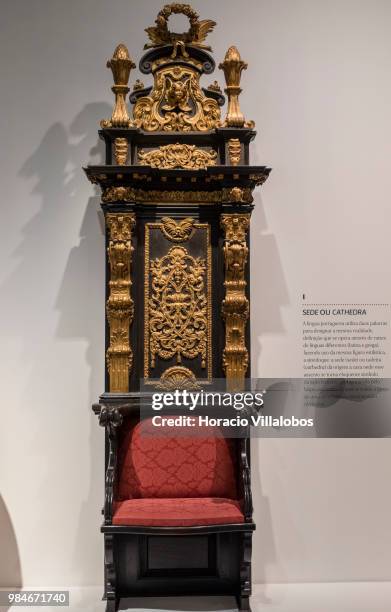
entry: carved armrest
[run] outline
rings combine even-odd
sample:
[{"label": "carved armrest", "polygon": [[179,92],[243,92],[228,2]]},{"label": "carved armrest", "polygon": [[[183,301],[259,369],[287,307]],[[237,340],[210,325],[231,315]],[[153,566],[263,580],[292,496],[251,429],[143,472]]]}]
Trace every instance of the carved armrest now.
[{"label": "carved armrest", "polygon": [[248,452],[247,439],[241,439],[240,452],[240,468],[243,490],[243,511],[246,522],[252,522],[253,506],[252,500],[251,481],[251,475],[250,468],[248,460]]},{"label": "carved armrest", "polygon": [[118,427],[122,424],[123,418],[121,413],[117,408],[109,407],[103,405],[100,410],[99,417],[99,424],[105,428],[108,436],[108,458],[105,479],[105,494],[104,507],[103,511],[105,524],[111,524],[113,516],[113,505],[115,485],[116,483],[118,446],[117,433]]}]

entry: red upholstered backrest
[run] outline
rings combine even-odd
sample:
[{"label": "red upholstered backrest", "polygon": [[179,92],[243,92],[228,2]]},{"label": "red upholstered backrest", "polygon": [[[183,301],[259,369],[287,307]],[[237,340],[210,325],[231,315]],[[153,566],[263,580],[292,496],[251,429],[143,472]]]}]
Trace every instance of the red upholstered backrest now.
[{"label": "red upholstered backrest", "polygon": [[235,440],[224,439],[219,429],[202,427],[202,437],[191,435],[189,429],[181,428],[181,435],[174,435],[171,427],[154,427],[150,418],[139,423],[122,437],[119,450],[119,482],[118,499],[142,498],[222,497],[236,499],[235,459],[234,450]]}]

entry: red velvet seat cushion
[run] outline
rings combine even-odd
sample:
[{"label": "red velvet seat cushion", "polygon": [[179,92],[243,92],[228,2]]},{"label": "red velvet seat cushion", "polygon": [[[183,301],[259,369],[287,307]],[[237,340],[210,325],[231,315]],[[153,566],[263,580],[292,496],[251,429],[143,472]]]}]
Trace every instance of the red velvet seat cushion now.
[{"label": "red velvet seat cushion", "polygon": [[244,523],[244,517],[237,502],[230,499],[208,497],[204,498],[146,499],[132,499],[117,503],[113,519],[113,525],[154,526],[189,526],[223,524]]},{"label": "red velvet seat cushion", "polygon": [[[194,435],[194,428],[181,428],[180,435],[174,435],[171,427],[155,427],[148,418],[139,423],[132,429],[124,432],[119,450],[119,478],[118,499],[123,500],[131,498],[186,498],[205,497],[236,498],[235,465],[234,440],[224,438],[218,428],[202,428],[203,432],[202,437]],[[174,434],[178,434],[177,428]]]}]

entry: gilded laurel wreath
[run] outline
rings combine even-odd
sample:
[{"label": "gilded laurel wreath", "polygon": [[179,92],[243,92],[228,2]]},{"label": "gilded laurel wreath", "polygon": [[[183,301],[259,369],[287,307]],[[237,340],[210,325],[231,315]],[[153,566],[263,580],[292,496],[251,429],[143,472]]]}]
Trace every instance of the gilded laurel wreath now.
[{"label": "gilded laurel wreath", "polygon": [[[179,41],[201,47],[210,50],[210,47],[203,44],[206,37],[213,29],[217,22],[210,20],[199,21],[199,16],[195,10],[188,4],[173,3],[166,6],[159,12],[155,21],[156,26],[145,28],[151,42],[143,48],[155,47],[163,45],[174,44]],[[188,17],[190,26],[188,31],[183,33],[173,33],[168,30],[168,19],[173,14],[182,14]]]}]

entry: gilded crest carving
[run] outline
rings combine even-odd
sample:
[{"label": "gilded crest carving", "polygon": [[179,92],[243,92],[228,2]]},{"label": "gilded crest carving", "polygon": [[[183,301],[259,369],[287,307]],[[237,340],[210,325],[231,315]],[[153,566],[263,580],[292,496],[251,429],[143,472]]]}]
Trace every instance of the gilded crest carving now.
[{"label": "gilded crest carving", "polygon": [[157,168],[174,168],[197,169],[203,169],[216,164],[218,154],[214,151],[201,149],[193,145],[176,143],[158,147],[160,148],[149,151],[140,151],[138,157],[139,163],[143,165],[148,165]]},{"label": "gilded crest carving", "polygon": [[133,117],[135,126],[148,131],[205,131],[213,129],[218,126],[220,119],[220,109],[216,100],[205,96],[200,87],[198,72],[189,66],[174,65],[157,70],[154,75],[154,86],[150,95],[139,98],[136,102],[133,109]]},{"label": "gilded crest carving", "polygon": [[129,372],[132,365],[132,352],[129,341],[129,329],[133,319],[134,305],[131,296],[131,263],[133,247],[131,243],[132,231],[135,224],[134,213],[111,213],[106,215],[106,221],[109,238],[107,251],[110,270],[109,295],[106,306],[106,312],[109,329],[109,347],[106,355],[110,381],[110,392],[125,392],[129,390]]},{"label": "gilded crest carving", "polygon": [[161,230],[166,238],[172,242],[179,243],[187,241],[191,236],[193,232],[194,228],[194,219],[188,217],[178,222],[168,217],[163,217],[161,224]]},{"label": "gilded crest carving", "polygon": [[249,313],[249,304],[246,294],[245,268],[248,256],[246,237],[249,226],[250,214],[226,214],[221,216],[221,225],[224,232],[225,241],[223,246],[225,265],[225,284],[226,294],[222,304],[222,313],[225,320],[226,332],[225,347],[223,353],[223,366],[228,382],[228,389],[233,390],[239,390],[243,387],[244,379],[248,366],[248,352],[245,342],[245,329]]},{"label": "gilded crest carving", "polygon": [[[159,12],[154,26],[145,29],[151,42],[145,45],[145,48],[155,47],[163,45],[176,44],[179,42],[186,43],[201,47],[210,51],[211,48],[203,44],[207,34],[211,32],[216,24],[216,22],[209,20],[199,21],[199,15],[189,4],[175,3],[164,6],[162,10]],[[173,14],[182,14],[188,17],[189,21],[189,31],[182,33],[173,33],[168,30],[168,18]]]},{"label": "gilded crest carving", "polygon": [[150,261],[151,287],[151,296],[149,302],[149,324],[150,336],[149,340],[151,367],[155,366],[156,356],[165,359],[176,358],[177,364],[181,363],[183,357],[191,360],[201,355],[201,367],[206,368],[208,330],[206,289],[205,285],[206,267],[205,259],[191,257],[185,247],[175,246],[170,249],[166,256]]}]

